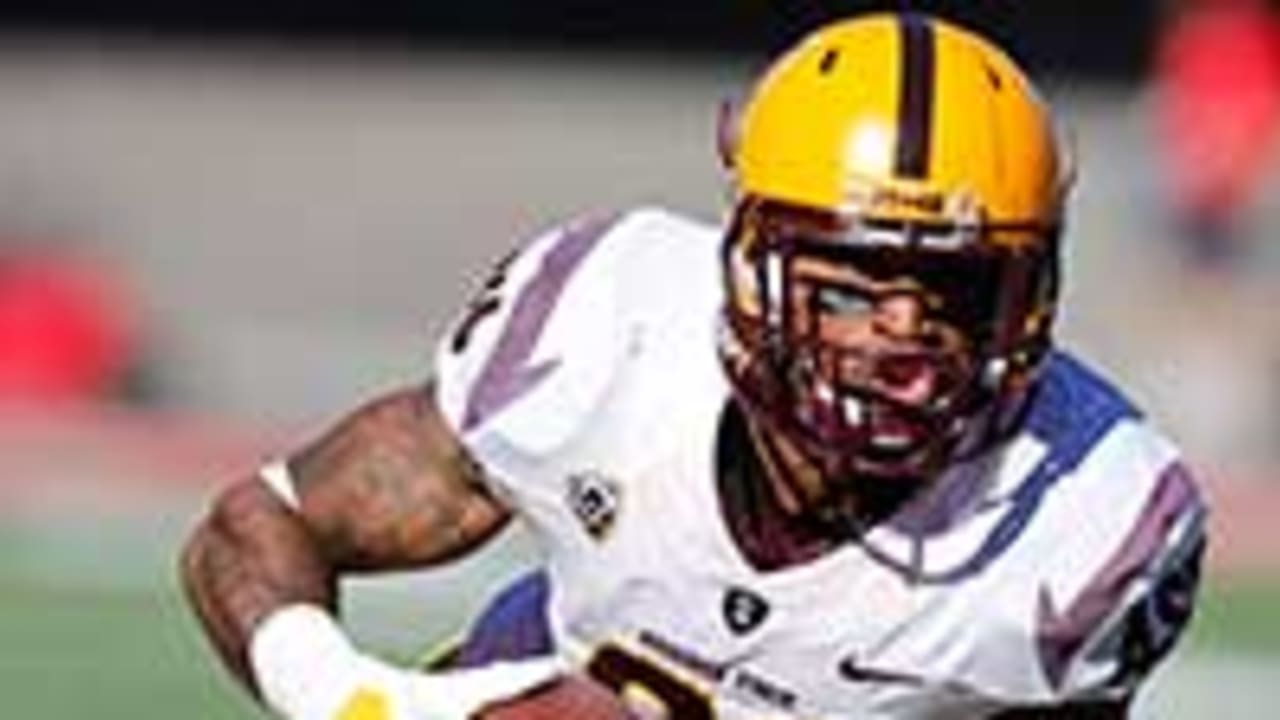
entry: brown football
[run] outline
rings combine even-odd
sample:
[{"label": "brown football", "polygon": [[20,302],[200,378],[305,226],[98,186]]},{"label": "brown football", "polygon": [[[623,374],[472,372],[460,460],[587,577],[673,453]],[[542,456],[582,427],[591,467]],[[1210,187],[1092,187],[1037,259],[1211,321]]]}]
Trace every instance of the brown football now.
[{"label": "brown football", "polygon": [[618,696],[605,686],[587,677],[580,675],[570,675],[553,683],[509,701],[492,705],[482,710],[475,716],[474,720],[636,720],[636,716],[630,712]]}]

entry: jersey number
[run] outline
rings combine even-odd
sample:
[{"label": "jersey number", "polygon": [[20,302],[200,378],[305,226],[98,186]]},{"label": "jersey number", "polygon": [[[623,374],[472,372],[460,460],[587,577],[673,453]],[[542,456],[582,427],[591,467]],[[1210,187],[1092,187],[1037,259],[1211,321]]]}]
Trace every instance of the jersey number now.
[{"label": "jersey number", "polygon": [[672,720],[714,720],[715,716],[709,697],[652,662],[631,653],[614,644],[606,644],[597,651],[587,666],[588,673],[595,679],[608,687],[630,704],[651,706],[644,709],[657,711],[651,714],[645,711],[644,717],[652,716]]},{"label": "jersey number", "polygon": [[450,349],[455,354],[463,352],[469,343],[475,327],[484,319],[492,315],[501,307],[502,299],[501,290],[507,279],[509,268],[518,255],[518,251],[512,251],[495,264],[476,295],[468,302],[459,321],[450,338]]}]

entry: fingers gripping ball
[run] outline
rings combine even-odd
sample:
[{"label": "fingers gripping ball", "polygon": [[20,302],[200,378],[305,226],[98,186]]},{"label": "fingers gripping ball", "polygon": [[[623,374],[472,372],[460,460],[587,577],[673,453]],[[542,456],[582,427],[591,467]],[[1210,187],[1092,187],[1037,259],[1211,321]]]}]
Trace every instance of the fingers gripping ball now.
[{"label": "fingers gripping ball", "polygon": [[582,675],[569,675],[553,683],[507,702],[492,705],[482,710],[475,716],[475,720],[637,720],[638,716],[630,712],[622,700],[607,687]]}]

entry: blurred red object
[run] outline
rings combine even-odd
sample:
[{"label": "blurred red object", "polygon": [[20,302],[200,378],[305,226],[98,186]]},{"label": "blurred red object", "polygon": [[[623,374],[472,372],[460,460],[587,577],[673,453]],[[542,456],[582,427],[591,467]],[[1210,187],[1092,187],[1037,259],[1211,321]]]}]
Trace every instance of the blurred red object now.
[{"label": "blurred red object", "polygon": [[1280,25],[1264,0],[1198,0],[1181,4],[1161,36],[1155,70],[1156,108],[1161,140],[1172,175],[1174,201],[1186,212],[1213,215],[1231,214],[1240,203],[1247,201],[1266,165],[1280,115]]},{"label": "blurred red object", "polygon": [[27,251],[5,257],[0,251],[0,401],[20,401],[46,403],[99,398],[112,393],[134,356],[135,342],[130,297],[105,268],[87,261]]}]

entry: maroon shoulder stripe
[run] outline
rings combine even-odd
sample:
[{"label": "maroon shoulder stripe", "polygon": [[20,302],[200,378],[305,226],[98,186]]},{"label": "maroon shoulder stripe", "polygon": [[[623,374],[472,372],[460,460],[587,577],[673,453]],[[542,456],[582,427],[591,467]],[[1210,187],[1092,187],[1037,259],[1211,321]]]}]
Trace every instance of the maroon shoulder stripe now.
[{"label": "maroon shoulder stripe", "polygon": [[1153,564],[1172,539],[1170,534],[1175,526],[1191,512],[1204,506],[1189,472],[1182,463],[1175,462],[1165,469],[1141,513],[1124,540],[1107,561],[1093,576],[1085,588],[1064,607],[1059,608],[1045,586],[1040,589],[1036,618],[1036,643],[1042,667],[1052,687],[1059,687],[1071,660],[1099,625],[1125,601],[1132,582]]},{"label": "maroon shoulder stripe", "polygon": [[597,216],[572,223],[566,226],[552,248],[544,254],[536,274],[520,290],[500,336],[471,390],[463,415],[462,430],[469,430],[539,385],[561,363],[558,357],[535,363],[531,362],[533,352],[564,290],[573,274],[617,220],[615,216],[601,217]]}]

